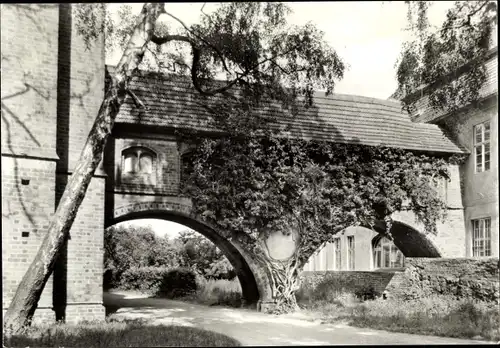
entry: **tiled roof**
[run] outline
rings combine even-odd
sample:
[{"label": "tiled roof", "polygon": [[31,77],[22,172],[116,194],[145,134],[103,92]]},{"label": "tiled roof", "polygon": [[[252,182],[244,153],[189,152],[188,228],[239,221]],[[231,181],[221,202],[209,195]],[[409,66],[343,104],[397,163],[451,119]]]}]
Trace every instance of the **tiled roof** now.
[{"label": "tiled roof", "polygon": [[[335,94],[326,98],[323,93],[316,93],[313,106],[308,108],[300,107],[296,116],[280,107],[266,108],[261,110],[263,116],[272,112],[276,120],[271,127],[280,131],[280,135],[294,137],[374,146],[378,145],[424,151],[447,153],[461,153],[466,151],[457,146],[437,125],[412,123],[408,115],[402,112],[400,103],[396,102],[359,96]],[[194,89],[189,78],[153,73],[141,72],[131,80],[130,88],[144,103],[148,109],[141,113],[135,106],[132,99],[128,96],[116,119],[117,123],[137,124],[178,129],[188,129],[211,132],[218,131],[213,125],[207,106],[214,105],[214,101],[221,96],[208,98],[200,96]]]}]

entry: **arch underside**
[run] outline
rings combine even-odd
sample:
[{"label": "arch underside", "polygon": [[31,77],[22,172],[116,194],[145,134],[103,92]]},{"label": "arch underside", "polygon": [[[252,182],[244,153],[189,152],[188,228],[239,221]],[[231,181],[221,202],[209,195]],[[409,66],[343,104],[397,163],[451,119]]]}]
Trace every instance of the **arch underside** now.
[{"label": "arch underside", "polygon": [[[403,254],[406,257],[423,257],[436,258],[441,257],[440,251],[428,237],[414,228],[404,223],[397,221],[393,221],[390,232],[393,238],[393,242]],[[372,228],[377,232],[385,236],[386,226],[384,221],[378,221]]]},{"label": "arch underside", "polygon": [[241,285],[243,298],[247,304],[253,304],[258,302],[259,298],[259,290],[256,280],[252,271],[242,254],[238,250],[230,241],[223,237],[213,228],[195,218],[185,213],[161,210],[147,210],[143,211],[138,211],[130,212],[115,218],[109,222],[107,227],[123,221],[148,218],[153,219],[160,219],[175,222],[186,226],[203,235],[216,245],[224,254],[232,265],[237,275]]}]

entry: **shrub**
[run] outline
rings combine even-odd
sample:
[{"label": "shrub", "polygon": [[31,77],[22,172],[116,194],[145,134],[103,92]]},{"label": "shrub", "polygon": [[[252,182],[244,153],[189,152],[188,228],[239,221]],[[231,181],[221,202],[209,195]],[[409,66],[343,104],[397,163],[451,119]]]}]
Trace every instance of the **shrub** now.
[{"label": "shrub", "polygon": [[381,296],[381,293],[375,289],[372,285],[368,286],[364,286],[360,288],[359,288],[354,292],[355,296],[364,301],[365,300],[373,300]]},{"label": "shrub", "polygon": [[169,271],[169,269],[165,267],[140,267],[138,268],[134,267],[128,269],[121,274],[120,288],[127,290],[136,290],[144,292],[152,293],[156,293],[161,285],[165,276]]},{"label": "shrub", "polygon": [[316,284],[307,281],[302,283],[300,288],[296,293],[297,301],[304,304],[307,303],[311,304],[316,303],[332,303],[343,297],[348,297],[352,298],[352,291],[347,290],[353,288],[352,282],[347,279],[337,279],[333,281],[327,278],[323,278],[320,282]]},{"label": "shrub", "polygon": [[240,307],[242,303],[242,297],[241,286],[238,279],[228,280],[215,280],[211,279],[206,281],[204,285],[198,289],[196,296],[198,302],[208,305],[225,305],[233,307]]},{"label": "shrub", "polygon": [[156,294],[159,296],[169,298],[176,298],[180,297],[187,296],[194,293],[197,289],[196,274],[191,270],[183,268],[178,268],[167,271],[163,276],[160,283]]}]

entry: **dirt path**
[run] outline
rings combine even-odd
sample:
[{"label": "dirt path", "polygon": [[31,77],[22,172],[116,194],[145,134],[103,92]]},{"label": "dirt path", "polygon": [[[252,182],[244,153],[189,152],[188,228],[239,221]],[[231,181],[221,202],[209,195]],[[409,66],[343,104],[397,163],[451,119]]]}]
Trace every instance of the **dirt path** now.
[{"label": "dirt path", "polygon": [[197,327],[221,333],[233,337],[245,345],[320,345],[353,344],[359,345],[370,344],[481,344],[490,342],[408,334],[350,327],[344,324],[321,324],[317,321],[309,321],[299,313],[287,316],[280,316],[268,315],[247,309],[239,309],[219,307],[211,307],[171,300],[151,298],[141,294],[129,292],[104,293],[104,305],[115,307],[117,311],[111,317],[132,319],[141,318],[146,319],[153,324],[171,324]]}]

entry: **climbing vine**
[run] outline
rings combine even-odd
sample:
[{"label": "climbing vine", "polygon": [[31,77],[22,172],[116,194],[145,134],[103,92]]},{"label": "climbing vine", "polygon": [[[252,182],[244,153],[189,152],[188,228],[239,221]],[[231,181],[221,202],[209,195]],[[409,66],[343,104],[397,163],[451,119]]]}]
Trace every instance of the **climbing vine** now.
[{"label": "climbing vine", "polygon": [[[230,239],[236,231],[245,235],[245,244],[270,267],[271,279],[277,283],[275,287],[283,305],[294,307],[294,286],[299,270],[322,244],[331,241],[335,234],[350,226],[373,226],[377,220],[385,220],[390,224],[392,213],[407,209],[413,211],[428,233],[436,233],[436,223],[446,217],[446,204],[439,195],[437,187],[441,180],[449,180],[448,165],[459,159],[447,156],[433,156],[396,148],[378,147],[283,138],[270,135],[264,137],[238,135],[201,139],[191,154],[191,165],[184,190],[193,200],[195,212],[208,222],[218,227]],[[259,242],[266,238],[271,232],[278,231],[288,234],[292,228],[300,232],[296,253],[290,260],[277,264],[266,257]]]}]

